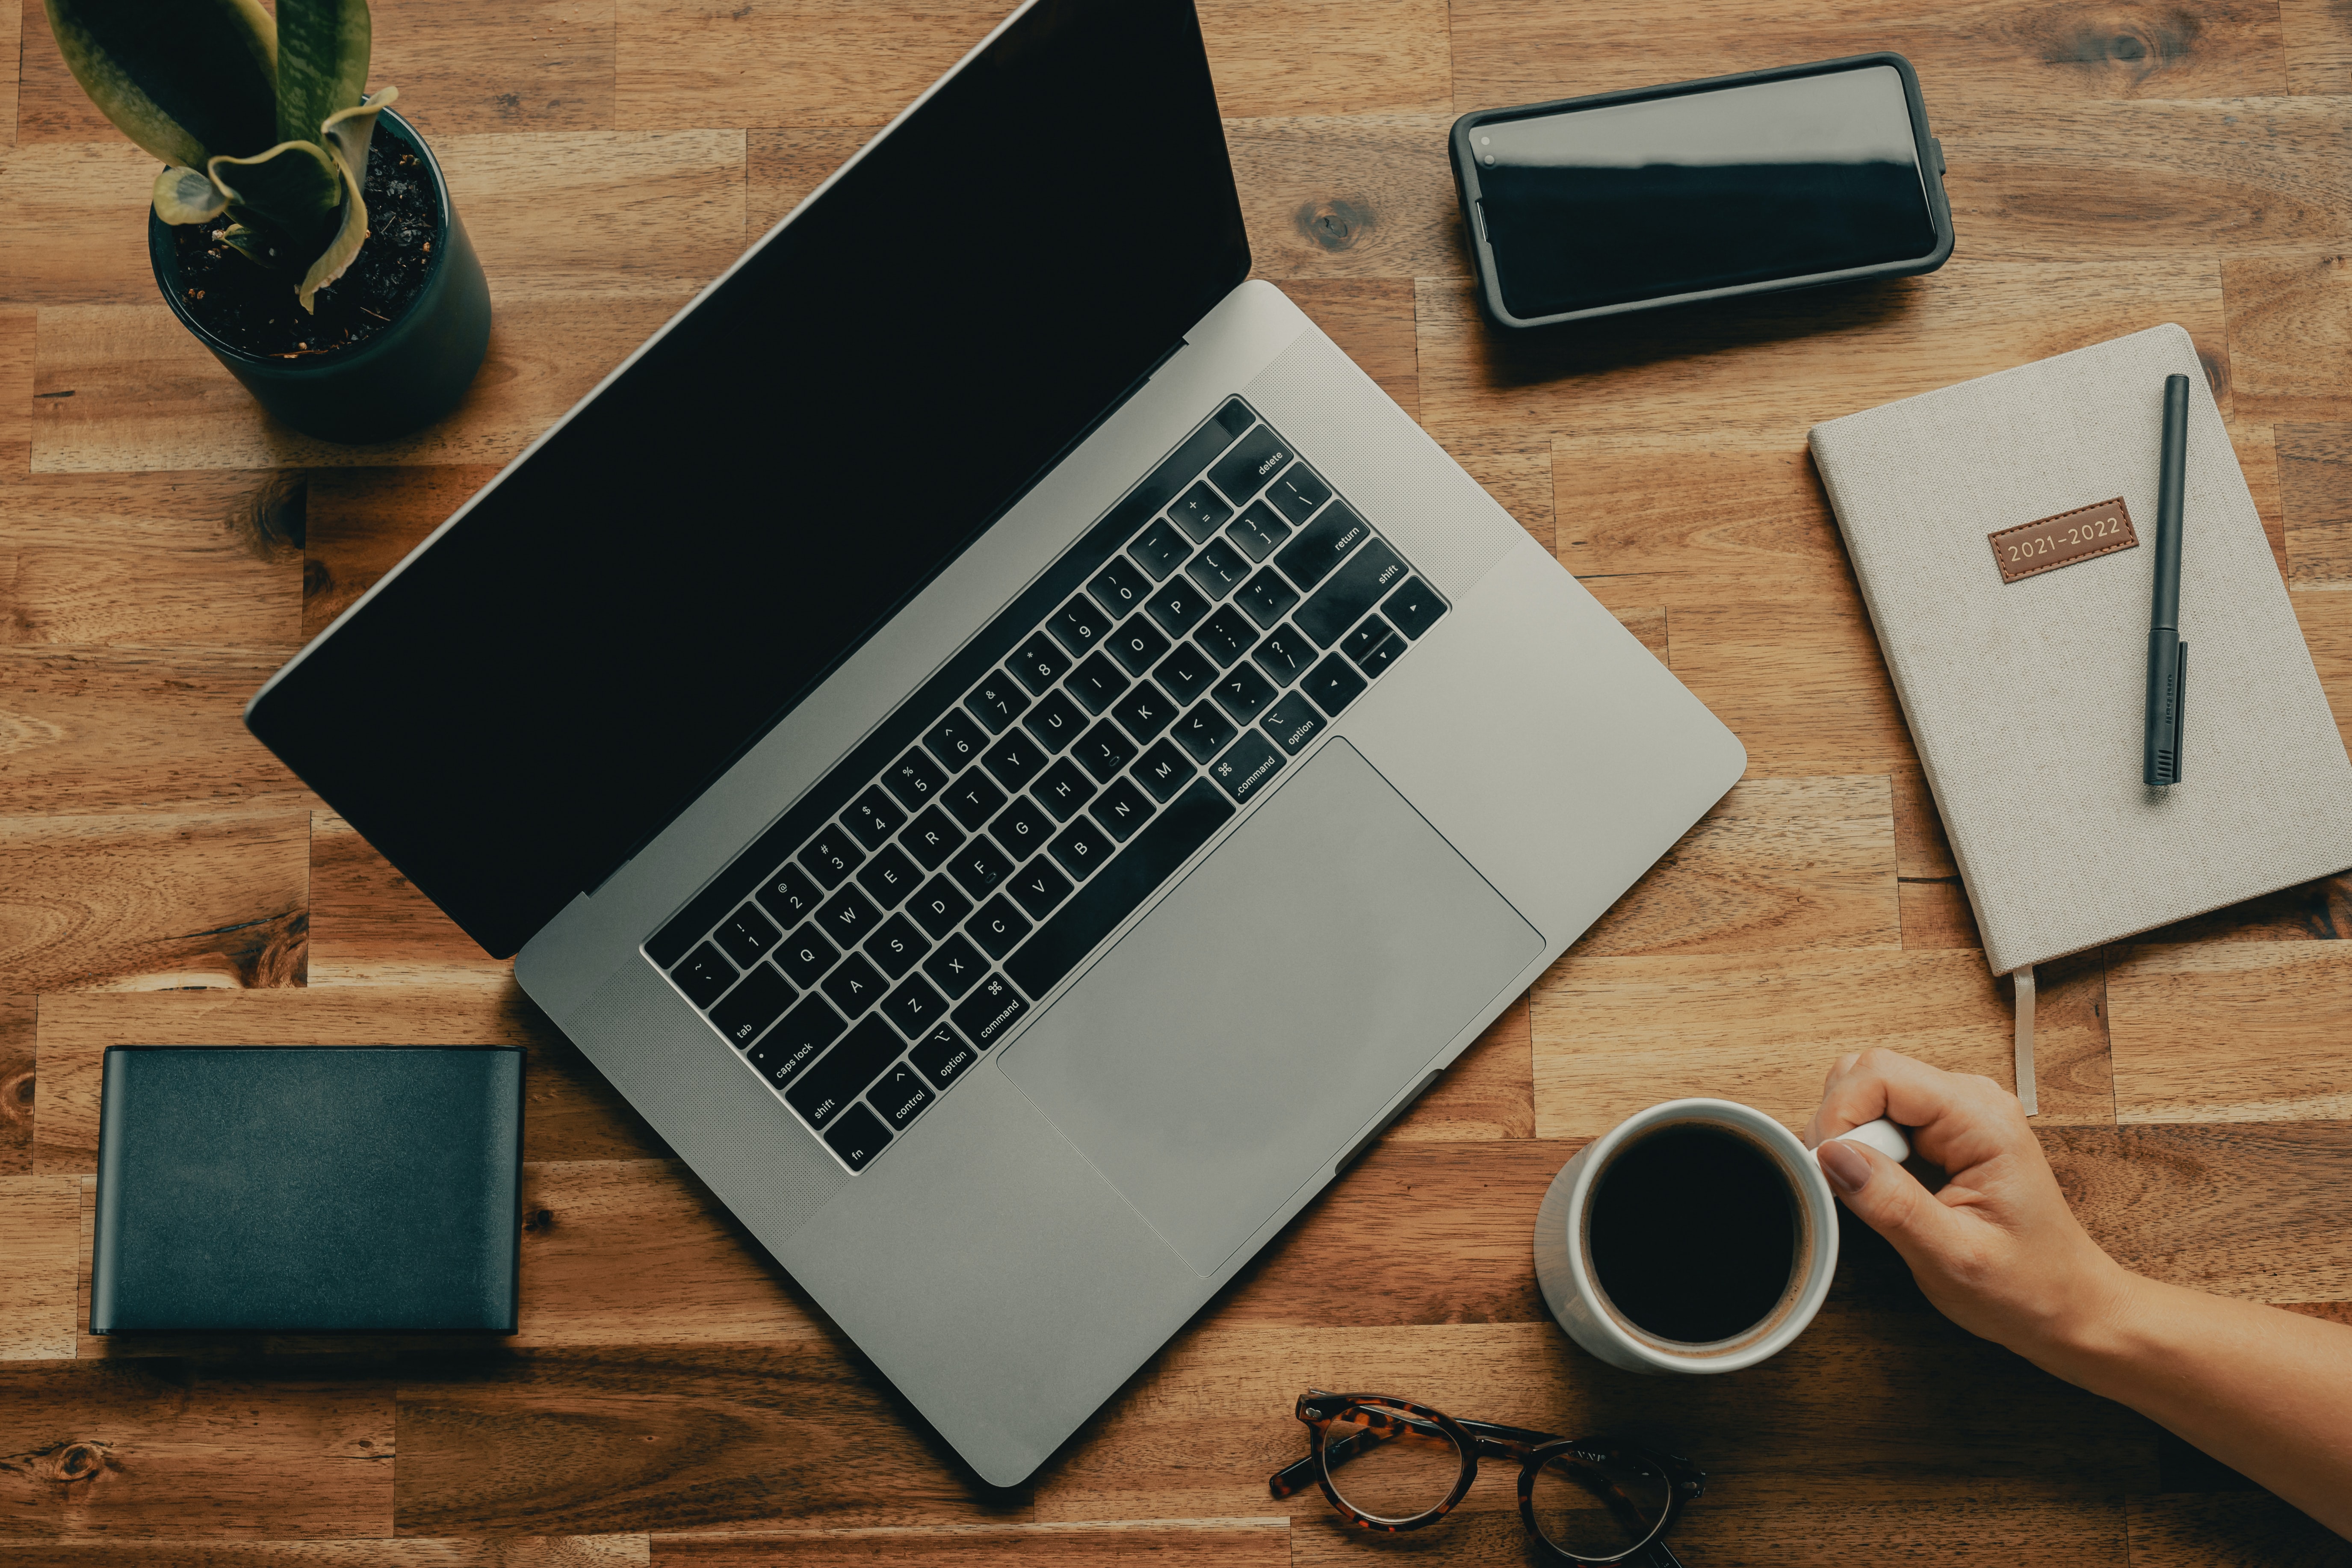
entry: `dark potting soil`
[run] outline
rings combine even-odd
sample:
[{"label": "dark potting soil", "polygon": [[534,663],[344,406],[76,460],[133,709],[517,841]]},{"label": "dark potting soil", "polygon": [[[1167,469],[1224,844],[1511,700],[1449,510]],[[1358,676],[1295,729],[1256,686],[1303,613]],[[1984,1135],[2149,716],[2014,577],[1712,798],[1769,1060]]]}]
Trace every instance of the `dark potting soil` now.
[{"label": "dark potting soil", "polygon": [[183,305],[196,321],[225,342],[254,354],[301,359],[361,343],[397,321],[420,292],[433,262],[438,215],[433,180],[415,153],[381,121],[371,141],[364,190],[370,233],[352,266],[337,282],[316,294],[316,314],[304,310],[295,294],[300,273],[273,274],[217,239],[228,218],[174,227]]}]

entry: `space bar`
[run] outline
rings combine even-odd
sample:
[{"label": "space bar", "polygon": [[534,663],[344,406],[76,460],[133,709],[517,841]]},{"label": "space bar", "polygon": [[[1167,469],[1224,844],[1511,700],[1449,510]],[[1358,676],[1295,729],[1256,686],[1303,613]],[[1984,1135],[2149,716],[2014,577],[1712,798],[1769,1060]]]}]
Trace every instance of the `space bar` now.
[{"label": "space bar", "polygon": [[1060,981],[1237,811],[1225,795],[1204,776],[1166,807],[1100,873],[1036,931],[1005,963],[1005,971],[1023,993],[1034,1000]]}]

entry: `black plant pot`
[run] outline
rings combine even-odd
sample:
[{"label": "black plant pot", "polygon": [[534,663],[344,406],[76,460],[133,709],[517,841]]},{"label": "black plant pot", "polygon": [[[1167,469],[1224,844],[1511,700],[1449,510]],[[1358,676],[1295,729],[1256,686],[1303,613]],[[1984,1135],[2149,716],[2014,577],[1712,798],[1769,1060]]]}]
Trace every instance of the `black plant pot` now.
[{"label": "black plant pot", "polygon": [[391,325],[354,345],[321,355],[289,358],[254,353],[219,336],[192,317],[184,302],[173,226],[149,212],[151,261],[160,289],[182,322],[273,416],[299,432],[330,441],[355,444],[380,441],[415,430],[447,414],[462,398],[486,354],[492,314],[486,277],[453,205],[440,168],[423,139],[391,110],[381,113],[374,134],[393,134],[430,174],[438,215],[432,265],[420,291]]}]

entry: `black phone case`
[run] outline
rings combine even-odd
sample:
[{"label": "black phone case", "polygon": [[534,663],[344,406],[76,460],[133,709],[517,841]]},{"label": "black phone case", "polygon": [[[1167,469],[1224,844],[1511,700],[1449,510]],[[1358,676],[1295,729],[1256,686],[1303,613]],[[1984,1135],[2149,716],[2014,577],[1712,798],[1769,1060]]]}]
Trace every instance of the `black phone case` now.
[{"label": "black phone case", "polygon": [[[1456,120],[1448,137],[1457,196],[1477,276],[1482,310],[1496,325],[1509,329],[1528,329],[1706,300],[1927,273],[1942,266],[1954,249],[1954,231],[1943,183],[1944,164],[1940,145],[1930,133],[1917,76],[1903,55],[1885,51],[1767,69],[1474,112]],[[1895,67],[1903,83],[1937,243],[1928,255],[1913,259],[1644,299],[1535,318],[1520,318],[1506,310],[1483,218],[1477,166],[1472,151],[1471,133],[1481,125],[1617,104],[1668,98],[1883,64]]]}]

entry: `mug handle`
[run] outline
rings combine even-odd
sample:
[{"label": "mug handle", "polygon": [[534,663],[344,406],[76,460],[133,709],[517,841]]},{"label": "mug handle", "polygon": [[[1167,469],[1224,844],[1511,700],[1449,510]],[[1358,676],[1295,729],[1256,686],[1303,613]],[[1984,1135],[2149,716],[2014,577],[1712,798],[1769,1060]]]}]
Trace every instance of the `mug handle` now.
[{"label": "mug handle", "polygon": [[1838,1139],[1854,1142],[1874,1149],[1898,1163],[1907,1159],[1911,1152],[1910,1145],[1902,1130],[1889,1120],[1882,1117],[1837,1135]]}]

